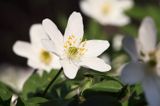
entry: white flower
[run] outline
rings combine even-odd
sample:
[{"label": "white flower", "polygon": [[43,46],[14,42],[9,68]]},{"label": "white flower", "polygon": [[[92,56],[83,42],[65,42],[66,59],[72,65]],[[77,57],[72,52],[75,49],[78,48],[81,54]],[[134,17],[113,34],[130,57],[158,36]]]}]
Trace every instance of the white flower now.
[{"label": "white flower", "polygon": [[1,69],[0,74],[0,81],[7,85],[8,86],[17,93],[20,93],[23,89],[23,87],[25,83],[31,75],[32,75],[33,71],[32,69],[28,69],[27,67],[27,69],[19,67],[17,67],[9,65],[3,65],[1,66],[0,67],[0,71]]},{"label": "white flower", "polygon": [[17,102],[18,98],[18,95],[14,94],[13,94],[11,98],[10,105],[11,106],[16,106],[18,101]]},{"label": "white flower", "polygon": [[114,36],[113,41],[113,49],[117,51],[121,50],[122,46],[122,41],[124,37],[123,35],[119,34],[118,34]]},{"label": "white flower", "polygon": [[122,26],[128,24],[130,21],[129,17],[127,17],[124,13],[124,11],[130,9],[133,5],[133,0],[82,0],[80,3],[81,10],[87,15],[90,17],[91,17],[99,22],[100,24],[105,25],[109,25]]},{"label": "white flower", "polygon": [[89,68],[103,72],[109,71],[111,68],[109,65],[105,64],[105,62],[101,59],[96,56],[98,56],[104,52],[109,46],[109,42],[105,40],[95,40],[83,41],[82,43],[83,33],[84,35],[83,26],[83,22],[81,14],[76,12],[73,12],[69,18],[67,26],[65,31],[64,36],[61,33],[58,29],[56,25],[50,20],[48,19],[43,20],[43,24],[42,25],[44,29],[49,36],[51,40],[43,40],[44,47],[55,54],[60,57],[60,61],[62,66],[63,66],[64,73],[67,77],[71,79],[75,78],[76,75],[80,66],[86,67]]},{"label": "white flower", "polygon": [[160,50],[156,44],[157,44],[156,31],[155,25],[153,21],[150,17],[146,17],[143,21],[140,28],[139,33],[138,39],[134,40],[133,38],[126,38],[123,40],[123,44],[124,48],[132,58],[132,62],[131,62],[127,64],[123,67],[121,75],[122,79],[125,83],[132,84],[136,83],[137,82],[141,82],[143,88],[145,93],[145,95],[149,105],[152,106],[160,106]]},{"label": "white flower", "polygon": [[61,67],[59,62],[59,58],[55,55],[46,51],[44,47],[42,46],[41,41],[43,39],[48,39],[46,33],[44,32],[41,24],[35,24],[31,26],[30,31],[30,35],[31,43],[30,43],[23,41],[18,41],[14,44],[13,49],[14,52],[18,55],[24,57],[28,59],[28,65],[33,68],[38,69],[40,70],[36,71],[41,75],[42,75],[44,69],[45,70],[49,72],[52,68],[55,69],[59,69]]},{"label": "white flower", "polygon": [[106,62],[104,63],[110,64],[111,62],[110,58],[108,54],[104,54],[99,57],[101,58]]}]

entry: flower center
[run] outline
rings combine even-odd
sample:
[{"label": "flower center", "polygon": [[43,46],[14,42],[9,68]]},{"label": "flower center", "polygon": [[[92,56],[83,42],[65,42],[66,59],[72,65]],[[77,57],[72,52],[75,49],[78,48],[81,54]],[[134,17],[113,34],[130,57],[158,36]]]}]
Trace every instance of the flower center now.
[{"label": "flower center", "polygon": [[52,57],[50,53],[44,50],[41,50],[40,54],[40,58],[41,62],[42,62],[47,65],[49,65],[51,62],[52,61]]},{"label": "flower center", "polygon": [[72,35],[70,37],[69,35],[64,45],[66,56],[67,54],[68,58],[73,59],[78,59],[82,56],[83,56],[87,49],[85,47],[86,42],[85,41],[80,43],[79,43],[77,38],[75,37],[77,36]]},{"label": "flower center", "polygon": [[78,48],[74,47],[69,47],[68,50],[68,56],[72,58],[73,57],[75,57],[78,53]]},{"label": "flower center", "polygon": [[101,10],[102,14],[107,15],[109,13],[110,9],[110,5],[109,5],[106,3],[102,5]]},{"label": "flower center", "polygon": [[147,63],[148,65],[149,66],[154,68],[155,66],[156,68],[157,62],[157,58],[156,60],[157,56],[156,53],[157,55],[157,51],[152,51],[154,52],[151,52],[147,54],[146,54],[142,52],[140,52],[140,53],[142,60],[143,61]]}]

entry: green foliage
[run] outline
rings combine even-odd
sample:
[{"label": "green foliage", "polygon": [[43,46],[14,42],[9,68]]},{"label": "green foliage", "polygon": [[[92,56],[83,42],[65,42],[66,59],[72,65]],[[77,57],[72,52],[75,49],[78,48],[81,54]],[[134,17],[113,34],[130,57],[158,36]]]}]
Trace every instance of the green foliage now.
[{"label": "green foliage", "polygon": [[[23,91],[19,95],[17,106],[107,106],[105,105],[112,106],[146,106],[146,102],[143,91],[139,83],[132,86],[124,85],[121,82],[120,78],[116,76],[113,76],[113,72],[119,71],[118,70],[119,63],[121,67],[123,63],[129,60],[128,58],[122,49],[119,51],[114,51],[112,47],[109,49],[113,52],[110,54],[111,60],[111,64],[114,65],[110,73],[106,73],[92,72],[88,69],[80,69],[77,76],[75,80],[70,80],[65,77],[63,73],[60,75],[56,81],[48,91],[45,95],[43,93],[46,87],[52,79],[53,79],[57,72],[56,70],[52,70],[50,73],[44,72],[43,76],[39,76],[38,74],[34,73],[25,84]],[[132,36],[137,37],[138,33],[139,26],[142,20],[146,16],[151,16],[154,20],[156,24],[158,32],[158,35],[160,35],[160,15],[159,13],[160,7],[153,5],[147,5],[143,6],[137,5],[135,7],[125,13],[131,17],[131,23],[123,27],[114,28],[112,25],[111,28],[116,30],[112,31],[116,34],[121,33],[125,36]],[[85,36],[84,34],[85,39],[108,39],[111,43],[111,39],[115,36],[106,31],[108,27],[103,27],[98,23],[94,20],[90,19],[86,22],[85,31]],[[13,93],[7,86],[0,82],[0,106],[10,106],[10,101]],[[67,18],[62,13],[58,19],[58,21],[61,29],[64,30],[67,22]]]}]

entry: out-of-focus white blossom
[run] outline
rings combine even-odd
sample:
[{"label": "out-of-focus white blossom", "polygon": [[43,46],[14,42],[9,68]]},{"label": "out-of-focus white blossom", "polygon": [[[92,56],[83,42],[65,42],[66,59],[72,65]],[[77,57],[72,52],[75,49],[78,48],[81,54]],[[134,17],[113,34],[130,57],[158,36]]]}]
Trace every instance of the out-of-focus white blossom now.
[{"label": "out-of-focus white blossom", "polygon": [[7,85],[8,86],[14,91],[18,93],[20,93],[23,89],[23,87],[25,83],[32,74],[33,73],[33,69],[25,68],[18,67],[9,65],[3,65],[1,66],[0,67],[0,81]]},{"label": "out-of-focus white blossom", "polygon": [[122,41],[124,37],[123,35],[119,34],[118,34],[114,36],[112,44],[114,50],[118,51],[121,50],[122,46]]},{"label": "out-of-focus white blossom", "polygon": [[104,54],[99,57],[105,61],[105,63],[110,64],[111,64],[110,57],[109,58],[108,54]]},{"label": "out-of-focus white blossom", "polygon": [[124,14],[124,12],[132,7],[133,7],[133,0],[81,0],[80,5],[82,12],[86,14],[87,16],[91,17],[99,22],[100,24],[105,25],[109,25],[122,26],[128,24],[130,21],[129,17]]},{"label": "out-of-focus white blossom", "polygon": [[152,18],[148,17],[146,17],[143,21],[139,30],[139,34],[138,39],[129,38],[125,38],[123,41],[123,44],[124,48],[132,58],[132,61],[124,66],[121,73],[122,81],[128,84],[134,84],[137,82],[141,82],[143,88],[145,93],[145,95],[149,105],[152,106],[160,106],[160,49],[157,45],[157,35],[156,37],[157,32],[155,27],[155,23],[153,22]]},{"label": "out-of-focus white blossom", "polygon": [[10,105],[11,106],[16,106],[17,105],[17,101],[18,97],[16,94],[13,94],[11,98]]},{"label": "out-of-focus white blossom", "polygon": [[40,69],[37,72],[41,75],[42,75],[44,70],[48,71],[48,72],[52,69],[59,69],[61,67],[59,62],[59,58],[55,55],[45,50],[45,49],[42,45],[41,40],[44,39],[48,39],[47,35],[46,34],[43,29],[41,24],[35,24],[31,26],[30,31],[30,37],[31,43],[30,43],[23,41],[16,41],[14,45],[13,46],[13,51],[18,55],[24,57],[28,59],[28,65],[33,68],[36,69]]},{"label": "out-of-focus white blossom", "polygon": [[43,24],[42,24],[44,29],[49,36],[51,40],[43,40],[44,47],[49,50],[49,51],[54,53],[58,56],[59,56],[62,67],[63,67],[64,73],[67,77],[71,79],[75,78],[78,71],[80,67],[81,66],[93,69],[101,72],[105,72],[110,70],[111,68],[110,66],[106,64],[103,60],[97,57],[98,56],[104,52],[109,46],[109,42],[105,40],[96,40],[82,41],[84,32],[83,27],[83,22],[81,14],[76,12],[73,12],[69,18],[67,26],[65,31],[64,36],[62,34],[57,27],[51,20],[47,19],[43,20]]}]

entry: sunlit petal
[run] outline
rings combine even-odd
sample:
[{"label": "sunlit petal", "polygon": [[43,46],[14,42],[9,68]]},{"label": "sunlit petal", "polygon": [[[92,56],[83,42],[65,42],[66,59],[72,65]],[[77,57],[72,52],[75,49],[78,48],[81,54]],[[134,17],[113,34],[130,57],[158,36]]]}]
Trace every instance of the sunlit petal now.
[{"label": "sunlit petal", "polygon": [[142,48],[144,51],[145,52],[151,52],[155,50],[157,41],[157,34],[156,36],[157,32],[156,29],[155,24],[152,19],[151,17],[146,17],[142,22],[139,32],[139,40],[142,46],[141,50]]},{"label": "sunlit petal", "polygon": [[110,70],[111,70],[111,66],[105,63],[104,60],[103,60],[99,58],[85,58],[81,60],[83,62],[80,62],[80,65],[84,67],[92,69],[98,71],[102,72],[106,72]]},{"label": "sunlit petal", "polygon": [[121,78],[124,83],[129,84],[134,84],[138,82],[141,82],[143,79],[145,74],[144,73],[145,69],[144,71],[144,65],[142,63],[136,62],[132,62],[127,64],[122,68],[121,74]]}]

